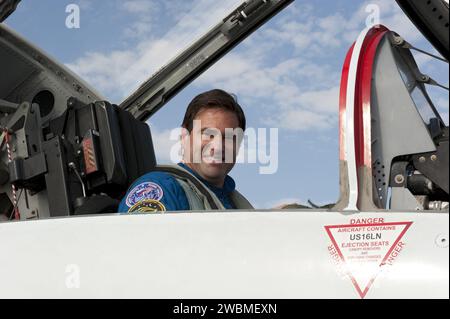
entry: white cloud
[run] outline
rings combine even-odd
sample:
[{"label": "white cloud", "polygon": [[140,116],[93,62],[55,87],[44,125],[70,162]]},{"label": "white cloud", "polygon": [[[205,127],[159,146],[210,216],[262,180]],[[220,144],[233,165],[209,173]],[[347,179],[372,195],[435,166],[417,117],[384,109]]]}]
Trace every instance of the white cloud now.
[{"label": "white cloud", "polygon": [[73,63],[66,65],[80,75],[89,82],[95,84],[94,87],[103,92],[110,92],[116,90],[122,90],[126,87],[129,88],[126,78],[124,78],[126,66],[132,65],[137,55],[133,52],[129,51],[113,51],[107,55],[96,52],[89,52],[84,57],[80,58]]},{"label": "white cloud", "polygon": [[[322,130],[332,128],[337,124],[339,95],[340,67],[336,68],[336,61],[330,60],[340,50],[346,50],[365,26],[367,16],[366,7],[369,3],[379,5],[382,23],[397,31],[411,42],[422,39],[417,30],[394,2],[390,0],[375,0],[363,3],[353,12],[337,12],[327,16],[317,16],[318,8],[300,3],[291,5],[282,16],[262,32],[258,32],[244,43],[237,52],[230,53],[197,80],[194,84],[199,87],[220,87],[228,91],[237,93],[239,98],[247,104],[265,111],[260,116],[262,123],[291,130]],[[167,10],[178,19],[177,24],[160,38],[146,32],[155,27],[155,21],[147,17],[158,10],[153,1],[129,0],[122,4],[123,9],[138,16],[137,20],[127,31],[130,37],[134,35],[141,37],[136,46],[130,49],[105,53],[90,53],[68,65],[72,69],[104,92],[108,92],[117,99],[124,98],[141,83],[195,39],[215,24],[241,2],[240,0],[215,1],[209,0],[200,0],[190,7],[184,1],[164,2],[161,13]],[[421,58],[421,63],[428,64],[427,58]],[[266,117],[270,112],[271,118]]]},{"label": "white cloud", "polygon": [[90,0],[79,0],[78,3],[79,7],[83,10],[88,10],[92,8],[92,1]]},{"label": "white cloud", "polygon": [[142,19],[142,20],[134,22],[132,25],[124,29],[124,35],[129,38],[140,38],[149,34],[152,30],[153,26],[153,22],[149,19]]},{"label": "white cloud", "polygon": [[303,131],[329,129],[335,125],[335,117],[328,114],[322,114],[318,112],[311,111],[302,109],[291,109],[280,113],[276,119],[267,119],[266,123],[271,126],[293,130]]},{"label": "white cloud", "polygon": [[129,0],[121,3],[121,8],[126,12],[134,15],[131,25],[125,27],[123,32],[125,37],[129,39],[133,39],[135,38],[139,39],[143,38],[144,39],[148,36],[152,34],[153,28],[157,24],[158,20],[158,16],[160,15],[162,10],[161,6],[162,6],[161,2],[156,1],[152,0]]},{"label": "white cloud", "polygon": [[[314,8],[300,4],[310,15],[301,14],[299,10],[291,10],[270,28],[252,38],[239,53],[230,54],[199,79],[198,83],[204,85],[215,85],[237,93],[256,104],[258,100],[265,100],[264,105],[276,110],[275,115],[264,119],[265,124],[291,130],[322,130],[332,128],[337,124],[339,96],[340,68],[337,70],[327,63],[317,64],[317,57],[336,53],[335,50],[350,46],[365,25],[367,16],[366,7],[370,2],[378,5],[381,13],[381,22],[405,34],[405,38],[418,40],[417,30],[394,2],[381,0],[368,2],[362,5],[350,16],[345,16],[339,12],[328,16],[320,17],[314,16]],[[290,58],[271,66],[264,58],[269,50],[276,50],[275,46],[296,48]],[[255,50],[264,43],[265,50]]]},{"label": "white cloud", "polygon": [[[175,164],[181,161],[181,157],[180,150],[181,144],[175,138],[176,134],[180,134],[180,130],[176,128],[172,129],[168,129],[162,130],[155,126],[149,123],[150,129],[151,127],[152,140],[154,144],[154,148],[156,153],[157,162],[161,164],[161,163],[170,164]],[[178,154],[179,156],[174,156]]]},{"label": "white cloud", "polygon": [[[71,69],[89,82],[106,96],[113,95],[115,99],[125,98],[134,89],[162,66],[172,59],[185,47],[204,32],[206,26],[211,27],[228,13],[237,0],[226,0],[219,2],[207,0],[196,1],[195,6],[180,19],[176,25],[160,38],[151,37],[146,31],[151,28],[152,20],[140,19],[136,23],[125,29],[126,34],[145,35],[135,47],[106,53],[94,52],[88,52],[82,57],[67,65]],[[148,6],[139,1],[129,1],[124,4],[127,11],[140,14],[141,10],[152,10],[153,7]],[[204,15],[205,9],[208,15]]]},{"label": "white cloud", "polygon": [[146,14],[150,13],[157,5],[158,4],[153,1],[143,0],[127,0],[129,1],[125,1],[122,3],[122,7],[127,11],[131,13]]},{"label": "white cloud", "polygon": [[311,110],[317,111],[321,113],[333,114],[337,115],[339,108],[338,101],[339,103],[339,95],[340,87],[336,86],[325,90],[309,91],[301,94],[299,98],[299,102],[306,107]]}]

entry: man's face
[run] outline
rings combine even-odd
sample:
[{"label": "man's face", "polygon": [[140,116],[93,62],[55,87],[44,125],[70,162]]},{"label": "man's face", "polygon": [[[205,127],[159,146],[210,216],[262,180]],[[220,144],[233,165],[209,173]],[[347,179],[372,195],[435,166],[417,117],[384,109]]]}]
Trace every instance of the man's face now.
[{"label": "man's face", "polygon": [[[233,130],[242,131],[239,127],[239,122],[236,114],[225,109],[219,108],[211,108],[200,110],[194,120],[194,125],[192,131],[188,137],[184,137],[185,161],[187,165],[195,171],[203,178],[215,186],[222,187],[226,175],[231,171],[235,164],[240,138],[232,134]],[[185,144],[189,141],[189,145]]]}]

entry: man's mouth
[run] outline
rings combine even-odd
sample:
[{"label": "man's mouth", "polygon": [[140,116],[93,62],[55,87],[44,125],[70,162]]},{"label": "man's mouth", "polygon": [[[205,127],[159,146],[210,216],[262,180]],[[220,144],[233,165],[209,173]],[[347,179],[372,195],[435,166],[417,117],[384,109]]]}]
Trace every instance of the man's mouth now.
[{"label": "man's mouth", "polygon": [[204,158],[204,161],[209,164],[222,164],[226,163],[226,158],[223,154],[222,156],[209,156]]},{"label": "man's mouth", "polygon": [[213,159],[209,161],[210,164],[215,165],[219,165],[224,163],[224,160],[220,159]]}]

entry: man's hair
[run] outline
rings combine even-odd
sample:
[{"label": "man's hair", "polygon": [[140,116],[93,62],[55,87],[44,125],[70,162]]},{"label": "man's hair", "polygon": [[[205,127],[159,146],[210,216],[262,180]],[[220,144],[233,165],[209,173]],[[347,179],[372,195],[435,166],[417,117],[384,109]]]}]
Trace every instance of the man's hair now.
[{"label": "man's hair", "polygon": [[192,100],[187,109],[184,119],[181,126],[191,132],[193,128],[193,122],[195,118],[199,112],[205,109],[209,109],[218,108],[228,110],[236,114],[239,122],[239,126],[244,132],[246,128],[246,120],[245,115],[241,107],[238,103],[236,98],[230,94],[222,90],[218,89],[213,89],[215,90],[208,91],[198,95]]}]

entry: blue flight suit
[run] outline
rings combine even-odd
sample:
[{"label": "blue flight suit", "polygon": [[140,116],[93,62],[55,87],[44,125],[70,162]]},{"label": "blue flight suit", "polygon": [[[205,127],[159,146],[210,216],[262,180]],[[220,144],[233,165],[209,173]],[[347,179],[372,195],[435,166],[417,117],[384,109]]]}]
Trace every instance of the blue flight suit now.
[{"label": "blue flight suit", "polygon": [[[174,177],[168,173],[155,171],[145,174],[133,183],[119,205],[119,213],[166,211],[185,211],[190,209],[188,200],[183,189]],[[187,170],[195,176],[207,186],[219,199],[226,209],[233,209],[235,208],[230,198],[230,194],[235,190],[236,186],[235,182],[230,176],[226,176],[223,189],[216,187],[210,184],[201,177],[193,170],[183,163],[177,164]]]}]

